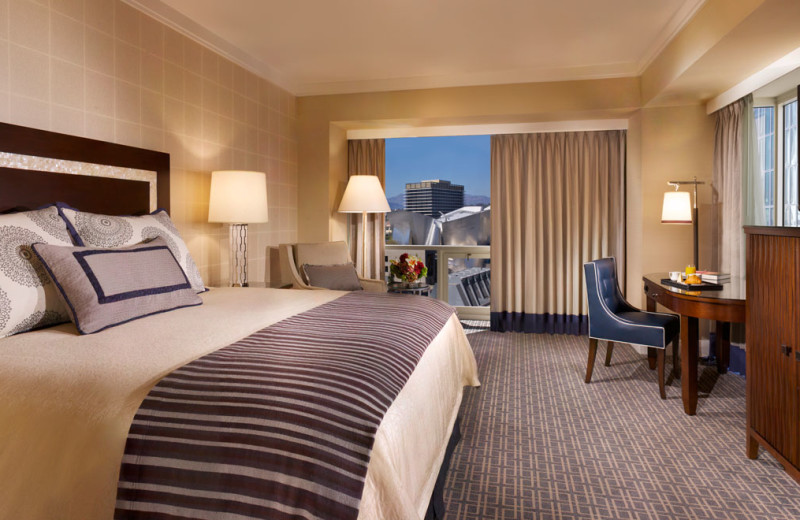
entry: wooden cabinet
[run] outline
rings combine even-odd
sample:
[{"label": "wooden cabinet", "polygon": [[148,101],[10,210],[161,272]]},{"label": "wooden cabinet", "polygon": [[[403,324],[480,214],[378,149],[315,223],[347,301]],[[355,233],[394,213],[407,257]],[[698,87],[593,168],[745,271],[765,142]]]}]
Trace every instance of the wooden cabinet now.
[{"label": "wooden cabinet", "polygon": [[746,322],[747,454],[752,459],[757,457],[759,444],[771,452],[783,465],[787,472],[800,482],[800,228],[744,227],[747,234],[747,311]]}]

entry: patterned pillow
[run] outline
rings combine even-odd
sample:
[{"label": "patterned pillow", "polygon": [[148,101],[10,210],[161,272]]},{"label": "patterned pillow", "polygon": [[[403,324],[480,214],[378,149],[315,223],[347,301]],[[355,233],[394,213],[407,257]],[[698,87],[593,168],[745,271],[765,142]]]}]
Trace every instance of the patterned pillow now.
[{"label": "patterned pillow", "polygon": [[57,290],[46,270],[31,249],[31,245],[36,242],[68,246],[72,244],[66,225],[54,205],[39,210],[0,215],[0,338],[38,328],[69,321],[67,311],[57,294]]},{"label": "patterned pillow", "polygon": [[151,241],[119,249],[58,246],[36,243],[32,247],[54,281],[73,321],[81,334],[90,334],[130,321],[154,314],[184,307],[199,305],[203,302],[192,287],[183,270],[171,252],[167,242],[162,236]]},{"label": "patterned pillow", "polygon": [[69,207],[62,207],[61,211],[71,227],[75,243],[80,246],[108,248],[121,247],[137,244],[156,237],[162,237],[184,271],[196,293],[205,291],[204,283],[197,267],[178,231],[165,210],[161,209],[149,215],[119,217],[82,212]]}]

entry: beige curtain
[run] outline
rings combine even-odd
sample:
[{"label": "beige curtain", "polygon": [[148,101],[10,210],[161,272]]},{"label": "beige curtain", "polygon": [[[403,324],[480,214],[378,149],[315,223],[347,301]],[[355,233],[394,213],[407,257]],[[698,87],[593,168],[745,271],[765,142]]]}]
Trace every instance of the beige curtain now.
[{"label": "beige curtain", "polygon": [[[746,202],[743,196],[743,186],[748,186],[748,177],[743,175],[744,165],[743,144],[744,130],[747,126],[744,120],[748,113],[752,113],[752,100],[742,99],[723,108],[716,112],[716,118],[712,186],[712,202],[714,210],[714,238],[717,245],[714,266],[716,270],[731,274],[731,287],[744,297],[745,269],[745,235],[742,228],[745,222],[745,212]],[[748,195],[745,187],[744,194]]]},{"label": "beige curtain", "polygon": [[[349,243],[351,256],[355,261],[360,274],[363,262],[362,253],[362,242],[366,235],[366,278],[384,279],[384,228],[385,218],[384,214],[367,214],[366,234],[362,228],[362,215],[352,213],[349,217]],[[385,189],[385,139],[348,140],[348,175],[355,175],[371,174],[379,177],[381,184]]]},{"label": "beige curtain", "polygon": [[625,281],[625,131],[583,132],[498,135],[491,138],[492,267],[491,282],[491,330],[583,334],[589,332],[582,263],[601,257],[616,256],[620,284]]}]

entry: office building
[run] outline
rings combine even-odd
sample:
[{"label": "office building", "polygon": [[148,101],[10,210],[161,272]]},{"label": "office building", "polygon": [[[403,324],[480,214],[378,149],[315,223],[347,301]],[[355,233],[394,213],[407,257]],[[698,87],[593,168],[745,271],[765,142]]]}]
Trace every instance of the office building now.
[{"label": "office building", "polygon": [[446,180],[424,180],[417,183],[407,183],[405,190],[405,210],[424,214],[435,218],[444,213],[450,212],[460,208],[464,205],[464,186],[454,184]]}]

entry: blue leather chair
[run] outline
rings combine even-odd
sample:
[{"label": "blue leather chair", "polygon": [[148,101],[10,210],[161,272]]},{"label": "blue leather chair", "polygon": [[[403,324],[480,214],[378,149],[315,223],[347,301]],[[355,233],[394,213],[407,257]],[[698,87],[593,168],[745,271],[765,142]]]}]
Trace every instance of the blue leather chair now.
[{"label": "blue leather chair", "polygon": [[610,366],[613,349],[613,342],[619,342],[647,346],[649,358],[657,357],[659,389],[661,398],[666,400],[664,365],[664,355],[667,344],[673,342],[673,352],[678,353],[680,322],[678,315],[641,311],[626,302],[619,288],[616,272],[616,263],[614,258],[605,258],[585,263],[584,270],[589,308],[589,353],[585,381],[587,385],[591,380],[597,348],[598,339],[608,341],[605,365]]}]

